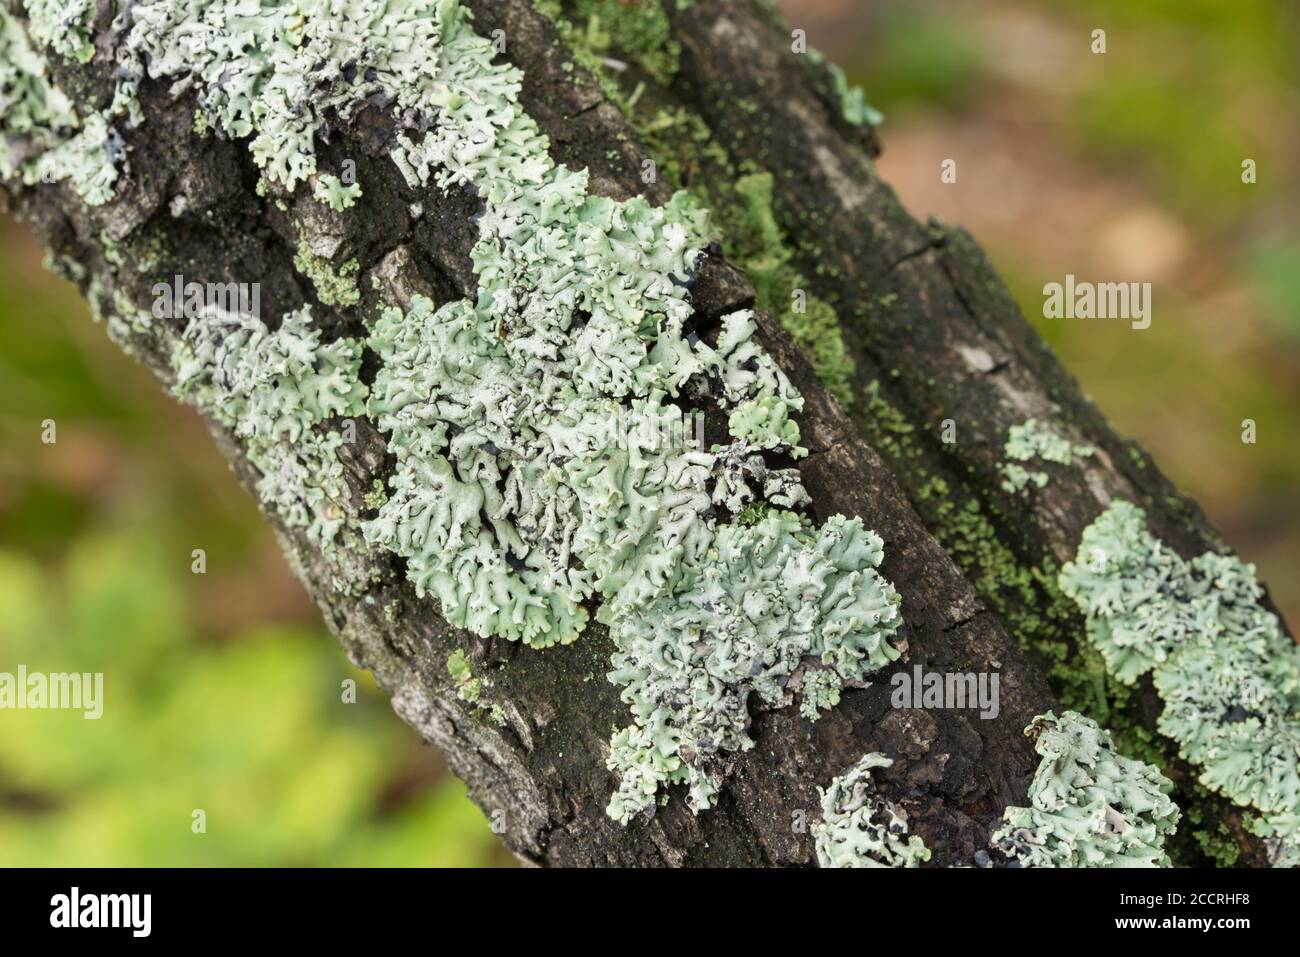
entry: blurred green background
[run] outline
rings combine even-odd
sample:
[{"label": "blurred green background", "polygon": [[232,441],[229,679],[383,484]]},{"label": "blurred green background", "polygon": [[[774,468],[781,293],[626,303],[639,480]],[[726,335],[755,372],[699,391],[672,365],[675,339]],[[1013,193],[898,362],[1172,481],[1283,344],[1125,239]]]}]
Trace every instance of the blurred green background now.
[{"label": "blurred green background", "polygon": [[[0,234],[0,671],[106,671],[104,718],[54,711],[0,711],[0,865],[500,865],[511,861],[438,757],[395,717],[369,677],[347,664],[194,413],[164,397],[149,376],[114,348],[71,288],[40,268],[41,254],[23,228],[5,220]],[[786,0],[786,15],[849,72],[886,116],[881,170],[913,212],[966,225],[986,247],[1043,334],[1121,432],[1139,439],[1178,485],[1198,498],[1232,544],[1258,569],[1292,622],[1300,621],[1300,187],[1296,17],[1290,4],[1260,0],[1111,0],[960,3]],[[1152,281],[1155,318],[1150,329],[1041,319],[1042,285],[1071,272],[1081,279]],[[940,183],[940,163],[952,157],[959,164],[957,184]],[[1239,441],[1244,417],[1258,421],[1258,444]],[[1090,31],[1107,30],[1107,53],[1090,54]],[[1257,160],[1258,184],[1241,184],[1243,158]],[[207,574],[191,574],[191,549],[206,549]],[[41,421],[57,420],[57,444],[40,443]],[[193,810],[206,813],[206,834],[191,833]],[[342,700],[347,678],[357,681],[357,703]]]}]

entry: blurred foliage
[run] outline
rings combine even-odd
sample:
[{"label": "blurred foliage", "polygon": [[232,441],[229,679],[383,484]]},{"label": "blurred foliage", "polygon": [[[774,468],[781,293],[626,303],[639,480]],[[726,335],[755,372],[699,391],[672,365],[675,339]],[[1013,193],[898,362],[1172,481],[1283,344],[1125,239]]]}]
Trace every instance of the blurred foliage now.
[{"label": "blurred foliage", "polygon": [[[1091,0],[1074,8],[1074,20],[1108,28],[1107,68],[1096,72],[1095,81],[1082,86],[1071,107],[1076,112],[1073,133],[1085,153],[1117,166],[1120,173],[1139,166],[1158,195],[1180,214],[1212,228],[1230,225],[1270,198],[1267,191],[1243,188],[1239,178],[1242,157],[1251,157],[1272,176],[1287,161],[1289,144],[1258,135],[1257,121],[1271,111],[1267,100],[1281,98],[1277,106],[1286,111],[1297,80],[1296,48],[1300,41],[1300,26],[1293,5],[1275,0],[1147,0],[1139,5],[1127,0]],[[1237,189],[1223,188],[1235,179]]]},{"label": "blurred foliage", "polygon": [[1254,250],[1249,265],[1250,275],[1264,309],[1291,340],[1292,344],[1300,344],[1300,238],[1287,241],[1261,243]]},{"label": "blurred foliage", "polygon": [[[967,103],[977,90],[972,84],[979,74],[983,61],[978,45],[969,34],[953,26],[953,17],[932,5],[903,6],[886,4],[873,29],[879,32],[868,64],[849,55],[835,57],[856,82],[865,82],[868,103],[889,103],[892,109],[926,106],[957,110]],[[784,4],[794,8],[799,4]]]},{"label": "blurred foliage", "polygon": [[[1287,0],[1078,0],[997,0],[977,5],[928,0],[786,0],[786,14],[844,67],[886,117],[880,168],[915,215],[938,214],[969,229],[984,244],[1022,309],[1120,432],[1137,438],[1175,483],[1198,499],[1233,547],[1255,564],[1293,626],[1300,621],[1300,359],[1300,61],[1300,10]],[[1069,274],[1105,281],[1153,279],[1154,318],[1151,329],[1133,333],[1124,323],[1044,320],[1042,287]],[[956,185],[938,184],[939,163],[958,155],[963,173]],[[1242,420],[1257,422],[1258,444],[1241,443]],[[1092,54],[1092,30],[1106,30],[1106,53]],[[1257,183],[1242,183],[1242,161],[1256,161]]]},{"label": "blurred foliage", "polygon": [[[89,721],[78,711],[0,710],[0,865],[304,865],[478,866],[510,862],[486,821],[436,755],[398,720],[368,674],[351,667],[288,571],[250,498],[238,488],[196,417],[161,394],[148,374],[118,352],[89,318],[74,290],[43,272],[29,236],[8,224],[0,285],[0,672],[103,672],[103,717]],[[191,573],[191,548],[205,549],[207,573]],[[56,422],[57,443],[39,441],[44,419]],[[193,810],[205,812],[205,833],[192,832]],[[354,704],[344,700],[344,681],[355,682]]]}]

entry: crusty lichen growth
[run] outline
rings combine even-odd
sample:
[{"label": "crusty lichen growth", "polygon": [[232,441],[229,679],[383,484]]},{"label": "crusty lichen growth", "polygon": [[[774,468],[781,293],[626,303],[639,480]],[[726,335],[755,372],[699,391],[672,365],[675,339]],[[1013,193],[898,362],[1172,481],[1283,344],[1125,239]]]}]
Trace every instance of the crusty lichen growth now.
[{"label": "crusty lichen growth", "polygon": [[1050,476],[1044,471],[1030,471],[1021,464],[1035,459],[1068,466],[1075,456],[1086,457],[1095,453],[1091,446],[1081,444],[1073,445],[1064,438],[1040,425],[1036,419],[1031,419],[1010,427],[1004,453],[1009,461],[1000,464],[999,469],[1003,476],[1002,488],[1009,492],[1018,492],[1031,483],[1040,488],[1046,487]]},{"label": "crusty lichen growth", "polygon": [[1159,731],[1177,742],[1182,756],[1199,770],[1200,783],[1242,805],[1261,812],[1252,829],[1268,839],[1276,861],[1292,861],[1300,844],[1300,653],[1282,630],[1276,616],[1261,605],[1263,595],[1252,568],[1232,556],[1207,552],[1187,562],[1147,531],[1144,512],[1128,502],[1117,502],[1083,533],[1076,559],[1061,571],[1060,586],[1085,612],[1089,639],[1101,652],[1109,669],[1128,685],[1149,672],[1165,707],[1158,721]]},{"label": "crusty lichen growth", "polygon": [[918,835],[908,836],[907,816],[900,808],[877,792],[871,774],[873,768],[892,766],[893,760],[879,753],[868,753],[842,775],[833,779],[828,789],[821,791],[822,818],[812,829],[819,866],[826,868],[876,868],[917,867],[932,855]]},{"label": "crusty lichen growth", "polygon": [[1144,867],[1169,866],[1163,844],[1176,827],[1180,812],[1167,795],[1173,786],[1156,768],[1116,753],[1111,737],[1093,721],[1068,710],[1058,718],[1051,711],[1034,719],[1025,733],[1034,740],[1035,748],[1043,758],[1029,788],[1030,807],[1007,807],[1003,826],[992,834],[992,847],[1013,867]]}]

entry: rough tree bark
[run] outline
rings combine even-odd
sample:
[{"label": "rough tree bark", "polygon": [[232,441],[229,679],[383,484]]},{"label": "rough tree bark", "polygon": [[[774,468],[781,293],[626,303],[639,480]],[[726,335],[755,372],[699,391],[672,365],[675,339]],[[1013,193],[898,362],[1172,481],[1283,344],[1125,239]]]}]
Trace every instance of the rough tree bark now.
[{"label": "rough tree bark", "polygon": [[[761,4],[665,0],[662,12],[680,54],[670,74],[642,68],[636,50],[613,51],[625,61],[604,85],[589,73],[566,22],[524,0],[469,0],[478,32],[505,31],[505,58],[524,70],[523,105],[548,135],[557,161],[591,170],[592,191],[620,199],[639,193],[662,203],[678,184],[726,192],[739,168],[773,174],[773,212],[813,293],[835,305],[854,364],[852,416],[825,390],[775,318],[759,318],[764,343],[808,400],[800,424],[810,455],[798,464],[819,519],[838,513],[860,517],[886,541],[883,573],[900,591],[907,653],[895,668],[1001,672],[1002,704],[996,720],[977,720],[971,712],[891,709],[887,672],[814,724],[789,708],[754,715],[755,748],[733,757],[718,807],[694,817],[680,799],[658,809],[652,820],[621,827],[603,813],[614,781],[605,764],[610,729],[627,724],[627,709],[605,677],[612,647],[606,632],[594,623],[576,644],[538,651],[457,631],[441,621],[435,602],[418,599],[392,556],[349,554],[350,590],[336,590],[331,569],[308,539],[269,515],[296,570],[354,662],[373,671],[401,717],[437,746],[483,808],[503,820],[507,845],[525,861],[561,865],[799,865],[813,862],[811,838],[791,822],[817,807],[816,790],[869,750],[897,759],[879,778],[941,865],[969,863],[1008,804],[1022,803],[1038,758],[1021,732],[1033,716],[1066,703],[1128,720],[1136,733],[1153,728],[1160,705],[1148,687],[1126,698],[1111,687],[1082,702],[1066,668],[1046,665],[1043,643],[1064,642],[1066,663],[1080,663],[1082,623],[1055,589],[1053,568],[1074,555],[1082,531],[1111,500],[1126,498],[1146,507],[1156,531],[1186,554],[1219,545],[1204,515],[1170,486],[1146,456],[1116,436],[1023,319],[974,242],[963,232],[912,220],[871,166],[876,140],[844,120],[827,71],[790,51],[789,39]],[[365,311],[427,291],[440,301],[473,295],[474,197],[461,191],[410,190],[387,156],[395,123],[376,106],[333,128],[317,149],[324,163],[352,157],[365,187],[364,203],[333,213],[300,189],[283,207],[254,191],[259,176],[244,144],[194,135],[195,88],[173,95],[165,83],[146,82],[139,93],[147,121],[125,135],[130,168],[111,203],[89,208],[65,185],[43,185],[6,193],[7,202],[102,309],[119,297],[146,304],[153,284],[177,273],[200,282],[259,281],[267,315],[309,304],[326,334],[362,335]],[[1007,428],[1033,415],[1100,450],[1028,499],[1003,492],[997,468]],[[1180,804],[1197,801],[1246,863],[1263,863],[1263,849],[1230,806],[1199,791],[1167,747],[1147,736],[1180,786]],[[755,300],[743,269],[712,255],[702,265],[692,299],[702,323]],[[343,447],[354,521],[370,515],[363,496],[391,467],[383,435],[358,419],[356,441]],[[293,264],[300,242],[334,264],[357,258],[361,302],[352,308],[328,307]],[[113,94],[109,5],[103,3],[96,27],[98,55],[86,65],[51,59],[61,85],[102,106]],[[489,700],[506,714],[504,727],[458,697],[445,662],[458,647],[492,684]],[[130,348],[167,384],[177,323],[164,321],[130,339]],[[642,121],[649,106],[683,113],[709,131],[709,151]],[[641,181],[642,159],[673,148],[682,183]],[[246,486],[257,480],[234,437],[214,427],[215,436]],[[980,525],[954,525],[949,504],[977,502]],[[640,110],[618,102],[609,82],[637,91]],[[940,422],[956,419],[960,441],[940,443]],[[1199,845],[1189,841],[1183,861],[1204,861]]]}]

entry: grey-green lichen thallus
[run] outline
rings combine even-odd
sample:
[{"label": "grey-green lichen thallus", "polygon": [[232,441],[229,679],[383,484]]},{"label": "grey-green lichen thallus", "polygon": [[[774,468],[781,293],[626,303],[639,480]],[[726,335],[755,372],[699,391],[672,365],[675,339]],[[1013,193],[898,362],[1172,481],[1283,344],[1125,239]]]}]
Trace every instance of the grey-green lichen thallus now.
[{"label": "grey-green lichen thallus", "polygon": [[[318,167],[316,149],[329,125],[374,104],[408,118],[387,155],[411,187],[463,191],[477,198],[474,295],[439,305],[420,297],[359,317],[356,260],[337,266],[304,240],[295,263],[320,302],[355,320],[329,336],[308,307],[265,318],[208,306],[188,320],[171,353],[173,388],[242,441],[264,503],[329,553],[342,535],[401,557],[414,585],[456,626],[541,647],[577,640],[592,614],[609,627],[614,649],[608,677],[621,687],[632,718],[613,738],[608,763],[620,779],[608,813],[626,824],[655,805],[668,783],[686,783],[692,807],[710,807],[722,783],[725,753],[750,747],[749,708],[798,705],[811,719],[898,656],[899,596],[878,572],[884,543],[854,518],[809,519],[799,474],[801,397],[756,339],[753,315],[742,309],[721,317],[715,334],[698,334],[688,293],[710,232],[708,212],[683,192],[661,205],[594,195],[585,172],[557,165],[537,124],[520,108],[521,71],[505,63],[455,0],[145,1],[122,5],[107,28],[90,0],[29,0],[0,7],[0,176],[13,183],[64,182],[90,206],[110,202],[132,178],[123,136],[145,121],[137,95],[144,78],[199,93],[193,133],[245,142],[278,206],[303,184],[321,212],[339,216],[370,199],[360,185]],[[1260,812],[1256,825],[1287,858],[1296,835],[1295,658],[1246,566],[1217,554],[1183,562],[1148,536],[1121,503],[1090,528],[1060,586],[1087,611],[1089,635],[1124,681],[1150,671],[1167,707],[1160,723],[1211,787]],[[1162,862],[1160,841],[1174,820],[1148,767],[1114,755],[1103,732],[1069,716],[1040,718],[1039,737],[1101,784],[1036,779],[1028,808],[1011,810],[996,843],[1022,863]],[[919,837],[901,832],[888,804],[865,797],[887,758],[872,756],[828,791],[817,849],[841,861],[846,845],[892,865],[925,860]],[[395,468],[366,498],[366,521],[349,518],[340,426],[364,418],[385,435]],[[800,284],[769,221],[771,182],[757,174],[736,185],[756,225],[751,261],[768,270],[769,298],[787,300]],[[54,82],[53,58],[85,63],[111,49],[117,57],[113,97],[86,105]],[[1089,454],[1029,422],[1008,435],[1012,485],[1043,484],[1020,463]],[[846,392],[847,362],[830,307],[820,304],[800,341],[824,342],[819,371]],[[1102,840],[1056,800],[1077,808],[1109,807],[1134,829],[1126,843]],[[679,440],[700,409],[721,410],[727,426],[715,445]],[[113,291],[118,326],[147,327],[151,316]],[[874,115],[836,77],[848,119],[868,123]]]},{"label": "grey-green lichen thallus", "polygon": [[[327,548],[342,523],[339,435],[326,421],[366,415],[386,434],[397,464],[374,517],[361,530],[368,542],[402,556],[418,592],[436,597],[450,623],[540,647],[577,639],[593,607],[615,640],[611,679],[624,687],[634,723],[615,735],[609,764],[621,778],[609,812],[623,822],[652,804],[663,782],[688,781],[693,806],[708,807],[717,791],[716,754],[752,745],[746,731],[751,696],[771,708],[790,701],[789,681],[808,673],[805,707],[828,707],[841,687],[898,656],[888,640],[899,625],[897,593],[877,574],[881,541],[855,520],[833,517],[820,528],[791,510],[808,503],[794,469],[768,467],[764,452],[798,458],[800,395],[757,343],[750,313],[727,314],[712,344],[693,333],[687,289],[707,237],[707,213],[682,194],[658,208],[637,197],[622,203],[588,193],[586,172],[558,167],[537,124],[519,108],[520,70],[494,62],[495,51],[456,2],[228,3],[134,3],[116,24],[123,76],[113,108],[81,118],[46,84],[43,63],[26,47],[10,61],[22,75],[23,133],[46,128],[45,148],[9,173],[40,177],[57,157],[88,202],[106,201],[119,174],[111,130],[139,120],[133,94],[143,75],[202,85],[200,128],[247,141],[265,177],[284,190],[312,181],[314,198],[338,212],[361,199],[360,191],[316,170],[315,141],[328,113],[344,118],[374,98],[425,118],[424,135],[400,135],[390,156],[411,186],[470,187],[482,201],[473,263],[479,286],[476,298],[436,306],[424,298],[383,313],[365,338],[322,342],[305,309],[272,321],[210,308],[191,318],[175,354],[176,390],[245,440],[264,502]],[[704,402],[727,411],[730,442],[710,448],[662,438],[690,434],[685,418]],[[340,288],[301,255],[299,266],[320,290]],[[381,360],[371,388],[359,378],[364,348]],[[759,502],[771,507],[752,525],[726,518]],[[6,43],[21,45],[23,32],[6,20]],[[347,308],[357,297],[331,294],[325,301]]]}]

